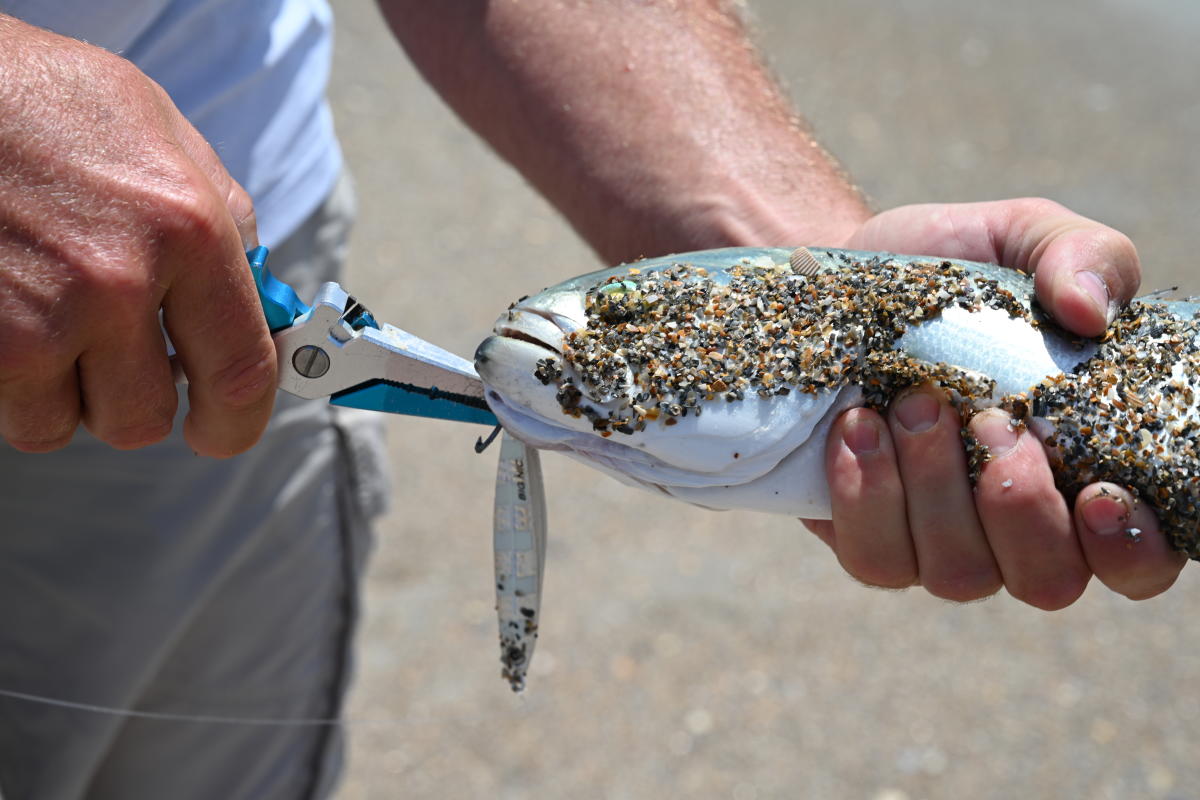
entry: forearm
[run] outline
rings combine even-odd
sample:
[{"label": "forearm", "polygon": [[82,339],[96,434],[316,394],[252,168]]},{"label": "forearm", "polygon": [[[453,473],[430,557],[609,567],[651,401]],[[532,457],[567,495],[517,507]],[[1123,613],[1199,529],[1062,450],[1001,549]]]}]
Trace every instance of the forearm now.
[{"label": "forearm", "polygon": [[571,2],[556,0],[465,0],[431,4],[422,0],[379,0],[384,13],[412,60],[458,114],[556,205],[605,260],[732,244],[782,245],[841,241],[869,215],[863,200],[829,156],[814,141],[762,65],[737,18],[720,0]]}]

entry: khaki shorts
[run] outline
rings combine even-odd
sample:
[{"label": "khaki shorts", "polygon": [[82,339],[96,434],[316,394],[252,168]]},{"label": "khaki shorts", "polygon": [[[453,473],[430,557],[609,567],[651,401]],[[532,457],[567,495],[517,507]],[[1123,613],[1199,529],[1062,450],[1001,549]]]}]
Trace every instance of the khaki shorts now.
[{"label": "khaki shorts", "polygon": [[[196,457],[177,432],[159,445],[132,452],[116,452],[81,431],[68,448],[51,454],[28,455],[0,446],[0,688],[75,702],[174,714],[254,718],[324,718],[337,716],[350,672],[349,648],[356,617],[357,583],[369,545],[368,521],[382,509],[385,486],[381,422],[368,412],[351,412],[281,394],[269,431],[252,451],[224,462]],[[342,734],[337,726],[262,726],[132,718],[65,708],[0,695],[0,794],[7,800],[128,800],[132,798],[289,800],[330,795],[341,762]],[[270,254],[272,270],[310,298],[319,283],[338,276],[353,215],[353,192],[346,178],[297,233]]]}]

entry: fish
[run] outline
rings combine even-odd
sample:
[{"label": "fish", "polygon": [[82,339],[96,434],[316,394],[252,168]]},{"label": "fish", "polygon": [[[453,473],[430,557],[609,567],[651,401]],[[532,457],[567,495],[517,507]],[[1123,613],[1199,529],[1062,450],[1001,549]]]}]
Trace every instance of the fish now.
[{"label": "fish", "polygon": [[1082,338],[1062,329],[1038,303],[1030,275],[996,265],[937,257],[818,248],[724,248],[646,259],[581,275],[519,300],[502,313],[474,356],[487,401],[507,435],[531,450],[557,450],[632,486],[713,510],[741,509],[823,520],[832,516],[824,464],[825,439],[835,418],[854,406],[882,409],[905,389],[930,381],[943,387],[964,418],[964,442],[974,478],[990,456],[966,431],[966,420],[987,408],[1000,407],[1045,442],[1057,486],[1068,498],[1098,479],[1126,486],[1157,514],[1174,548],[1200,559],[1200,303],[1149,296],[1137,299],[1124,308],[1102,338]]}]

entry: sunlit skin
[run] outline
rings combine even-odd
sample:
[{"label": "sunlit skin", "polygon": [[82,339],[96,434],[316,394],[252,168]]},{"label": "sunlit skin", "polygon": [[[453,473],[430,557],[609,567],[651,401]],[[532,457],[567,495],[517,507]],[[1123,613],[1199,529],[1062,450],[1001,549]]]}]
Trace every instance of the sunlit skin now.
[{"label": "sunlit skin", "polygon": [[[1154,596],[1171,587],[1187,559],[1169,547],[1154,517],[1121,487],[1099,484],[1084,488],[1071,508],[1055,489],[1044,449],[1032,432],[1013,432],[1003,411],[983,413],[971,421],[971,432],[995,454],[973,489],[967,478],[958,416],[940,393],[926,386],[899,399],[884,417],[864,408],[848,412],[831,431],[826,455],[834,510],[833,521],[808,521],[806,525],[834,550],[845,570],[864,583],[893,589],[919,584],[938,597],[965,602],[987,596],[1003,587],[1017,599],[1043,609],[1061,609],[1078,599],[1093,573],[1109,588],[1134,600]],[[1125,236],[1045,200],[1030,199],[954,206],[911,206],[884,212],[870,220],[846,242],[853,248],[921,252],[999,263],[1034,273],[1039,297],[1065,327],[1081,334],[1099,334],[1108,323],[1109,302],[1124,304],[1136,290],[1141,273],[1135,249]],[[1079,272],[1099,274],[1111,293],[1105,302],[1089,293],[1090,278],[1078,279]],[[1144,533],[1135,547],[1120,533],[1132,525]],[[1013,475],[1022,475],[1018,491],[1003,485]]]}]

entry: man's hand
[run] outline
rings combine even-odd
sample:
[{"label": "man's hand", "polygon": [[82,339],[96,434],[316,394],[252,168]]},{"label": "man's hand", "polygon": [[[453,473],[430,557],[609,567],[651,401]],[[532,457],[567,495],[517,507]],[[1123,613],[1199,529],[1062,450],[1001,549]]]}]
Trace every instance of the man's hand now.
[{"label": "man's hand", "polygon": [[170,430],[178,401],[159,320],[159,311],[189,378],[190,411],[184,427],[188,441],[199,454],[228,457],[253,445],[267,422],[276,388],[275,356],[243,252],[256,240],[251,201],[161,89],[124,60],[99,49],[0,16],[0,435],[16,448],[32,452],[53,450],[67,444],[80,421],[97,437],[118,448],[135,448],[161,440]]},{"label": "man's hand", "polygon": [[[1010,430],[1007,416],[996,410],[976,416],[970,430],[993,453],[974,491],[968,481],[958,415],[943,393],[926,385],[899,397],[885,418],[867,409],[853,409],[835,423],[827,443],[827,461],[834,520],[805,522],[836,554],[844,569],[864,583],[896,588],[919,584],[936,596],[963,602],[988,596],[1003,586],[1016,598],[1045,610],[1064,608],[1080,596],[1093,573],[1109,588],[1135,600],[1155,596],[1170,587],[1187,559],[1170,549],[1152,513],[1121,487],[1099,483],[1082,491],[1071,510],[1055,488],[1044,449],[1034,434]],[[1046,200],[1028,199],[988,203],[900,207],[871,218],[844,244],[849,248],[933,255],[998,263],[1033,273],[1039,299],[1063,326],[1083,335],[1099,335],[1140,284],[1140,268],[1135,249],[1126,236]],[[1139,529],[1137,543],[1125,531]]]}]

